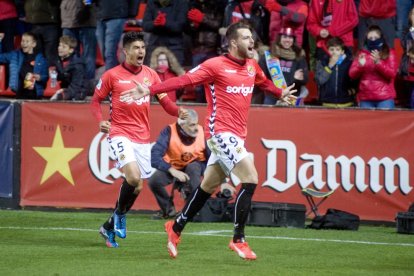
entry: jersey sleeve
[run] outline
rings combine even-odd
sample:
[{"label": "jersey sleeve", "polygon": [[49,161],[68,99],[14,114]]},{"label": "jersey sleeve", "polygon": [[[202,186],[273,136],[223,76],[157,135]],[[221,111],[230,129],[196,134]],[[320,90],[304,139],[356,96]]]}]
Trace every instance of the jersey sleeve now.
[{"label": "jersey sleeve", "polygon": [[95,90],[94,94],[95,94],[101,98],[103,99],[107,97],[107,96],[112,90],[112,80],[111,75],[109,72],[105,72],[99,80],[95,88]]},{"label": "jersey sleeve", "polygon": [[202,84],[206,82],[209,82],[213,80],[214,70],[214,66],[212,66],[208,59],[207,61],[194,68],[184,75],[168,79],[161,83],[156,85],[154,85],[149,88],[151,95],[153,95],[165,92],[171,92],[180,89],[182,89],[188,86],[194,86]]},{"label": "jersey sleeve", "polygon": [[220,64],[215,60],[217,59],[210,59],[206,61],[190,70],[187,74],[189,77],[191,81],[194,86],[208,82],[212,82],[214,78],[215,73],[214,72],[215,68],[221,67],[220,66]]},{"label": "jersey sleeve", "polygon": [[256,72],[255,85],[259,85],[258,86],[266,81],[267,78],[264,72],[260,66],[256,61],[255,64],[254,62]]}]

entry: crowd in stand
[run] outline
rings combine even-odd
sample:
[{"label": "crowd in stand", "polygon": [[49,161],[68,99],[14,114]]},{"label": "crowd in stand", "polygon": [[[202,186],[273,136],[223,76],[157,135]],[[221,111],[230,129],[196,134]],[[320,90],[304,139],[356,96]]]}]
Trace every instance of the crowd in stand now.
[{"label": "crowd in stand", "polygon": [[[276,62],[283,73],[285,85],[295,84],[298,98],[306,98],[310,91],[310,82],[316,83],[317,101],[307,102],[328,107],[347,107],[358,106],[366,108],[414,108],[414,0],[180,0],[91,0],[0,0],[0,64],[8,64],[7,80],[3,80],[19,99],[41,99],[51,73],[56,71],[60,87],[50,99],[55,100],[81,100],[93,93],[93,87],[103,70],[108,70],[123,61],[120,42],[123,33],[129,29],[142,30],[145,34],[147,49],[145,64],[156,70],[162,80],[181,74],[210,58],[227,52],[227,43],[224,36],[228,25],[241,20],[249,21],[254,31],[258,63],[270,79],[277,83],[276,76],[272,75],[270,66]],[[168,94],[174,100],[205,102],[203,87],[195,88]],[[255,88],[252,99],[253,104],[279,104],[276,98]],[[101,65],[98,61],[100,55],[104,61]],[[402,54],[398,54],[397,48],[402,49]]]}]

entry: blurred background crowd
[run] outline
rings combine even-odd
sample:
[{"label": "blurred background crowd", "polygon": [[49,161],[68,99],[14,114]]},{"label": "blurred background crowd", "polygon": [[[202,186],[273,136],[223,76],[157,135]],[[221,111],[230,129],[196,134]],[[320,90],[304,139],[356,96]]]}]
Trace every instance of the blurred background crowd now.
[{"label": "blurred background crowd", "polygon": [[[123,62],[121,38],[126,31],[141,31],[145,34],[147,50],[145,64],[156,70],[162,80],[181,75],[209,58],[226,53],[228,44],[225,38],[226,26],[241,20],[248,21],[254,30],[256,59],[270,80],[269,60],[277,60],[287,85],[294,83],[297,90],[298,104],[321,105],[326,107],[401,108],[414,108],[414,19],[413,0],[252,0],[116,0],[0,0],[0,94],[25,99],[82,100],[93,94],[94,86],[102,73]],[[168,94],[175,101],[205,103],[204,87],[194,87]],[[277,99],[255,88],[251,104],[278,104]]]}]

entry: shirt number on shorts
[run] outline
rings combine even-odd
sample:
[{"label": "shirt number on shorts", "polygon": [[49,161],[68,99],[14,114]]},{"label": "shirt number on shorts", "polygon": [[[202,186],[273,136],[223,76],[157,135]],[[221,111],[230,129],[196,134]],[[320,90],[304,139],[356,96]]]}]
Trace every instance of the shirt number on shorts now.
[{"label": "shirt number on shorts", "polygon": [[[118,142],[116,146],[117,146],[118,153],[122,153],[124,150],[124,145],[123,147],[122,142]],[[114,153],[116,153],[116,152],[112,145],[111,144],[111,148]]]},{"label": "shirt number on shorts", "polygon": [[233,147],[237,147],[238,143],[237,139],[233,136],[230,136],[229,139],[230,143],[231,143],[235,146]]}]

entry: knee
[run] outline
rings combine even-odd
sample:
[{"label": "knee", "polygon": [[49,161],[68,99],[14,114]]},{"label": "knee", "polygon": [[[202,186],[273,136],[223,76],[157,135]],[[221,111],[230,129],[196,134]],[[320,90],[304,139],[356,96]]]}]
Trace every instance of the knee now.
[{"label": "knee", "polygon": [[189,164],[188,164],[185,169],[185,172],[190,175],[191,174],[196,174],[201,175],[201,165],[197,162],[193,162]]},{"label": "knee", "polygon": [[[137,187],[142,186],[142,181],[139,175],[133,175],[131,176],[126,176],[126,180],[128,184],[137,188]],[[142,187],[141,188],[142,190]]]},{"label": "knee", "polygon": [[241,182],[243,183],[247,183],[258,184],[258,175],[256,171],[255,172],[251,172],[250,174],[245,176],[242,178],[240,178]]}]

